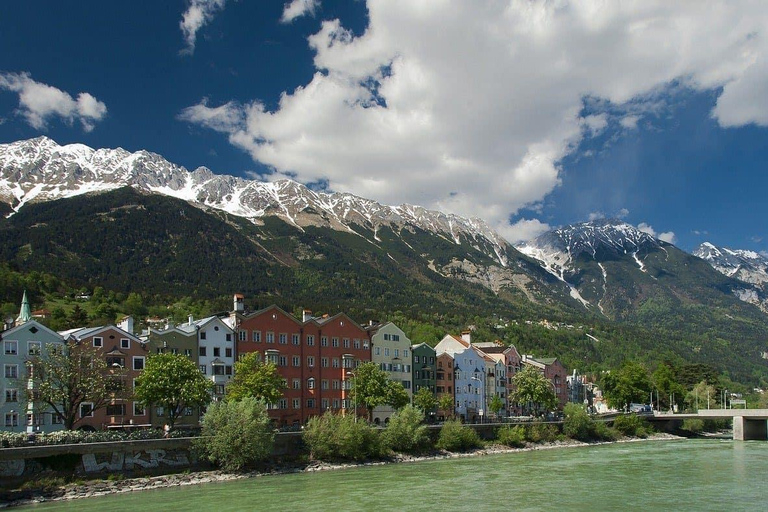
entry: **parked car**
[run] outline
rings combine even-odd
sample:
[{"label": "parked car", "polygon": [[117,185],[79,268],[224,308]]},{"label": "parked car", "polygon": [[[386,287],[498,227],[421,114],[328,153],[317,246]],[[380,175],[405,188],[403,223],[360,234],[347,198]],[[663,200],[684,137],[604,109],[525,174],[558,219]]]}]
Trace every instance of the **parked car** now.
[{"label": "parked car", "polygon": [[647,413],[652,413],[652,409],[650,405],[647,404],[631,403],[629,408],[629,412],[634,413],[642,414]]}]

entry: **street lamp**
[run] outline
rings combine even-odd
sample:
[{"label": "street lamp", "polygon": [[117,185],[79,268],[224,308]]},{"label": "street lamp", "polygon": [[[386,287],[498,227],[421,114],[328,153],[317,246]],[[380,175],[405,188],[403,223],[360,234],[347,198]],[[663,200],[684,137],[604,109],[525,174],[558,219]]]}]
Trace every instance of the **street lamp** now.
[{"label": "street lamp", "polygon": [[483,380],[479,378],[476,376],[472,376],[471,379],[480,382],[481,388],[481,392],[483,399],[483,408],[481,411],[480,415],[481,423],[483,423],[483,417],[486,410],[485,391],[484,384]]},{"label": "street lamp", "polygon": [[[351,376],[352,378],[352,385],[353,389],[355,387],[355,383],[356,375],[354,371],[348,370],[346,372],[346,376]],[[356,424],[357,420],[357,398],[356,393],[355,391],[354,398],[354,421]]]}]

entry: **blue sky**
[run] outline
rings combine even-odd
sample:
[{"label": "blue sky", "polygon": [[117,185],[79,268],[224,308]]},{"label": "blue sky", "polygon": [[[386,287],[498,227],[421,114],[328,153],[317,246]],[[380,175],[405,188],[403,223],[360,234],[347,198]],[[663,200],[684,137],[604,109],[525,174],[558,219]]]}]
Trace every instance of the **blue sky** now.
[{"label": "blue sky", "polygon": [[735,248],[768,251],[768,174],[768,9],[759,2],[630,2],[606,6],[598,2],[355,0],[184,0],[119,2],[28,0],[0,7],[0,143],[46,134],[58,142],[154,151],[190,169],[205,165],[215,172],[270,180],[288,177],[392,204],[407,202],[484,219],[510,240],[526,239],[548,228],[604,216],[617,216],[690,250],[705,240]]}]

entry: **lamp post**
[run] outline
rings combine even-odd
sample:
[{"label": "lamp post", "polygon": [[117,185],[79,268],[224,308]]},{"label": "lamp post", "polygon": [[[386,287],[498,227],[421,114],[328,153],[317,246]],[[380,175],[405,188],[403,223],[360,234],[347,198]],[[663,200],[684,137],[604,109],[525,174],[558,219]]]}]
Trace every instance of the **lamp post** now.
[{"label": "lamp post", "polygon": [[481,423],[483,423],[483,418],[485,411],[486,407],[485,400],[485,391],[484,384],[483,380],[475,376],[472,376],[471,379],[480,382],[481,388],[481,392],[483,399],[483,408],[480,415],[481,419]]},{"label": "lamp post", "polygon": [[[352,378],[352,385],[353,389],[355,387],[355,383],[356,375],[354,371],[349,370],[345,373],[348,377],[351,376]],[[354,421],[356,424],[357,420],[357,398],[356,393],[355,391],[354,398]]]}]

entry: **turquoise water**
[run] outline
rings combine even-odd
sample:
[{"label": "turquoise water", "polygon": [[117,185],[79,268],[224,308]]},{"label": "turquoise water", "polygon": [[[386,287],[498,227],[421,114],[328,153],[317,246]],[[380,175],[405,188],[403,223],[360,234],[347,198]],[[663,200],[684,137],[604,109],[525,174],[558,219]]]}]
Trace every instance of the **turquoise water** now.
[{"label": "turquoise water", "polygon": [[458,459],[378,466],[312,473],[264,476],[246,480],[146,491],[66,502],[36,505],[23,510],[132,511],[210,511],[401,510],[437,511],[446,510],[749,510],[768,510],[768,442],[739,442],[716,440],[685,440],[681,441],[655,441],[545,450]]}]

